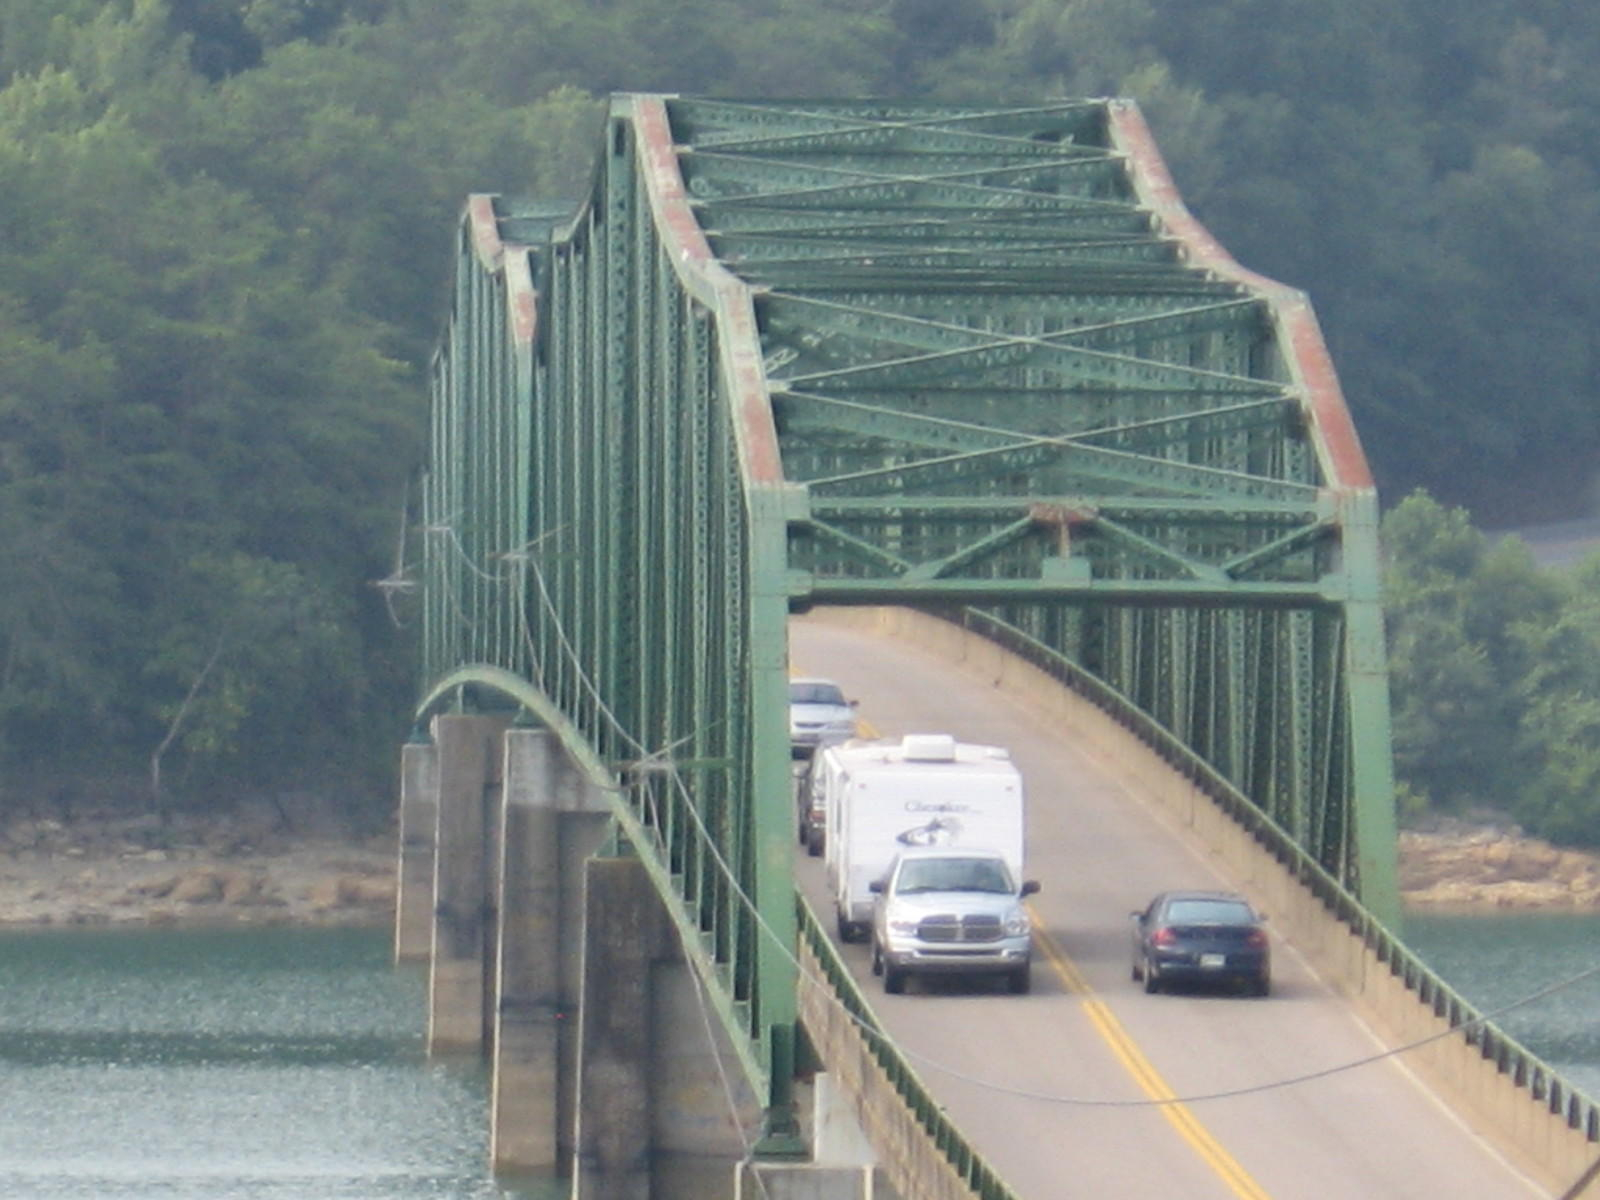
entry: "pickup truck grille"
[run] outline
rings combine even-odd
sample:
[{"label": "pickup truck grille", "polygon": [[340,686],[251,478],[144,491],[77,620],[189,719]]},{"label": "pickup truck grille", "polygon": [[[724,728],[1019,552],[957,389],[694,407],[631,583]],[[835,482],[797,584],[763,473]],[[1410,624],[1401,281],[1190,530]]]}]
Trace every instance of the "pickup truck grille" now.
[{"label": "pickup truck grille", "polygon": [[918,936],[921,941],[932,943],[982,943],[998,941],[1004,936],[998,916],[990,914],[976,914],[960,917],[953,914],[935,914],[924,918],[919,924]]}]

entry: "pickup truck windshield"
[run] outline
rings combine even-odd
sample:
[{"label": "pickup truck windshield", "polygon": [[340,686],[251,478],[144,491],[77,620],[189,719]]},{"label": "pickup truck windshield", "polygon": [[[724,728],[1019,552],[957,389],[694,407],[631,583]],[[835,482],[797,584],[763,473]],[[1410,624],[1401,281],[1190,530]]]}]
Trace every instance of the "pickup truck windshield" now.
[{"label": "pickup truck windshield", "polygon": [[901,867],[895,889],[898,894],[961,891],[1008,894],[1016,890],[1003,863],[996,859],[934,859],[906,862]]}]

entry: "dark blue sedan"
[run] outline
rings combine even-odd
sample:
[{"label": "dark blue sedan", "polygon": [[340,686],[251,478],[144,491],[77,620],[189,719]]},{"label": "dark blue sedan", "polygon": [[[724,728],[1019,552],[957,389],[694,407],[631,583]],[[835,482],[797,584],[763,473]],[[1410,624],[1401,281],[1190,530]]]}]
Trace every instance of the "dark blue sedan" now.
[{"label": "dark blue sedan", "polygon": [[1146,993],[1154,993],[1174,982],[1241,985],[1253,995],[1266,996],[1270,989],[1270,948],[1262,917],[1244,897],[1232,893],[1209,891],[1171,891],[1158,895],[1143,912],[1134,912],[1132,978],[1143,982]]}]

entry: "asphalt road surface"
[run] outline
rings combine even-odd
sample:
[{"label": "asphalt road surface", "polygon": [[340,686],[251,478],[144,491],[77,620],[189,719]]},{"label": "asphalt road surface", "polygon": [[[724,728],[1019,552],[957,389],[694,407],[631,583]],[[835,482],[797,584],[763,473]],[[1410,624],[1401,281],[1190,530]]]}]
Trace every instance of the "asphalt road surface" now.
[{"label": "asphalt road surface", "polygon": [[[1033,991],[1009,996],[998,982],[912,979],[905,995],[885,996],[862,944],[842,947],[871,1002],[921,1076],[980,1152],[1026,1200],[1271,1197],[1280,1200],[1500,1200],[1545,1195],[1432,1098],[1394,1056],[1340,1070],[1383,1052],[1373,1035],[1288,945],[1274,941],[1273,994],[1265,999],[1201,992],[1146,994],[1130,977],[1130,913],[1166,887],[1235,887],[1130,793],[1092,747],[1073,744],[982,680],[898,643],[797,618],[791,629],[791,669],[838,680],[855,700],[866,731],[884,737],[931,731],[1010,748],[1027,788],[1027,875],[1043,885],[1032,901],[1036,925]],[[800,879],[825,928],[834,927],[820,859],[798,852]]]}]

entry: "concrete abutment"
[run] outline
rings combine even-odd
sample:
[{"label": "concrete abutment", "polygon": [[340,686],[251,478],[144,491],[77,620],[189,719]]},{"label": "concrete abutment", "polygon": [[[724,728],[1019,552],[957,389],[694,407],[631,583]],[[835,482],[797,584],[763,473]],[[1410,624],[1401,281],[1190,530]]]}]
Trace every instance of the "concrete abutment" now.
[{"label": "concrete abutment", "polygon": [[[429,982],[428,1048],[436,1056],[482,1055],[490,1070],[490,1164],[504,1177],[569,1177],[578,1200],[707,1200],[751,1196],[805,1200],[864,1200],[873,1195],[868,1165],[750,1161],[762,1116],[722,1024],[681,949],[676,928],[641,862],[631,857],[601,857],[613,827],[607,799],[547,729],[512,727],[498,715],[450,714],[434,718],[431,745],[410,744],[402,752],[399,881],[395,937],[396,961],[426,963]],[[811,1121],[828,1132],[818,1145],[845,1145],[847,1113]]]}]

